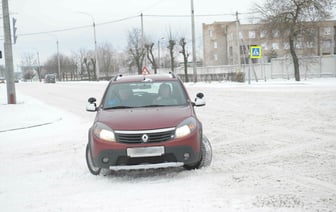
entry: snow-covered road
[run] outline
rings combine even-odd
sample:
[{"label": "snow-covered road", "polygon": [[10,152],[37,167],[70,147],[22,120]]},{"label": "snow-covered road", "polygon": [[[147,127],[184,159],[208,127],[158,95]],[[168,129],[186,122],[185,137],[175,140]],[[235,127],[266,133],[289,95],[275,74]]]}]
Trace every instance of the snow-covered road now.
[{"label": "snow-covered road", "polygon": [[5,105],[5,85],[0,84],[0,199],[1,211],[189,211],[336,211],[336,79],[317,79],[300,82],[286,81],[272,81],[255,83],[251,85],[231,83],[188,83],[187,87],[192,98],[199,91],[203,91],[207,101],[207,106],[196,109],[213,147],[213,164],[205,169],[189,171],[178,169],[119,172],[108,176],[92,176],[86,168],[84,153],[88,128],[95,114],[85,112],[86,99],[93,95],[99,99],[107,83],[58,83],[54,84],[32,83],[20,83],[16,85],[19,105]]}]

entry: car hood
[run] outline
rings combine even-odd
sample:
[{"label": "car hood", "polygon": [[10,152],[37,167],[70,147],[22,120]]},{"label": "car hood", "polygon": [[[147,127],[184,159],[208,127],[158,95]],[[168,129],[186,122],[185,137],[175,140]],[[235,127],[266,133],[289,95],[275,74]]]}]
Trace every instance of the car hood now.
[{"label": "car hood", "polygon": [[189,106],[165,107],[137,108],[127,109],[117,109],[103,110],[99,111],[97,117],[96,121],[103,122],[114,130],[146,130],[163,128],[176,127],[180,122],[189,117],[193,115],[192,108],[188,105]]}]

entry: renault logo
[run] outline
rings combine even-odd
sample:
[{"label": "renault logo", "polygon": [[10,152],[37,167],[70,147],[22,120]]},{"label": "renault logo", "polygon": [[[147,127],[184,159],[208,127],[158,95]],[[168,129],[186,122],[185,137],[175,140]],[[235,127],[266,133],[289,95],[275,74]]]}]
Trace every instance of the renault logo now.
[{"label": "renault logo", "polygon": [[147,142],[149,138],[147,134],[143,134],[142,136],[142,140],[145,144]]}]

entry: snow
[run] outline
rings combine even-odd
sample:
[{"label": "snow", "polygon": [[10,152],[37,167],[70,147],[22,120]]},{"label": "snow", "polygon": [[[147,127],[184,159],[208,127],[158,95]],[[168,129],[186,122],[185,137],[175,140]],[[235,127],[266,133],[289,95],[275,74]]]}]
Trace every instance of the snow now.
[{"label": "snow", "polygon": [[6,84],[0,84],[0,211],[259,211],[336,211],[336,77],[327,79],[310,79],[299,82],[279,80],[252,82],[252,85],[230,82],[190,83],[186,84],[192,98],[200,91],[204,92],[208,105],[195,109],[203,124],[204,131],[212,143],[213,151],[212,166],[198,170],[187,171],[180,168],[171,168],[167,169],[119,171],[107,176],[94,176],[89,173],[85,160],[85,147],[87,140],[87,131],[94,118],[94,113],[84,112],[87,97],[94,95],[99,98],[107,83],[59,83],[54,84],[32,83],[16,83],[18,105],[6,105]]}]

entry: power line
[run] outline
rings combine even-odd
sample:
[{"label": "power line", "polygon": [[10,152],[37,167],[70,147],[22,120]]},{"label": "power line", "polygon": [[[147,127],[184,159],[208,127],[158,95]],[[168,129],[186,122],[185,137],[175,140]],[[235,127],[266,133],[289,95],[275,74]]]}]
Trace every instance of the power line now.
[{"label": "power line", "polygon": [[[189,18],[192,16],[190,15],[157,15],[153,14],[145,15],[145,14],[142,16],[153,17],[161,17],[166,18],[164,17],[171,18],[179,18],[184,17]],[[193,15],[196,17],[207,17],[224,16],[234,16],[237,14],[233,13],[225,13],[223,14],[205,14]],[[239,15],[246,15],[257,14],[257,12],[249,12],[245,13],[239,13]]]},{"label": "power line", "polygon": [[[90,25],[84,25],[80,26],[72,27],[61,29],[45,31],[29,33],[18,34],[18,36],[28,36],[44,34],[60,32],[70,31],[75,30],[81,29],[88,28],[92,27],[91,23]],[[120,22],[131,19],[138,17],[140,16],[138,15],[134,16],[126,17],[124,18],[100,23],[96,23],[96,26],[98,26],[115,23]]]},{"label": "power line", "polygon": [[157,1],[144,9],[139,11],[138,13],[143,13],[145,11],[149,10],[154,7],[158,5],[159,4],[161,4],[165,1],[163,0],[159,0]]},{"label": "power line", "polygon": [[[92,27],[92,25],[81,25],[83,26],[78,26],[61,29],[52,30],[36,32],[18,34],[18,36],[30,36],[44,34],[61,32],[70,31]],[[137,18],[141,16],[139,15],[133,15],[135,16],[131,16],[115,20],[98,23],[96,23],[96,26],[101,26],[125,21],[127,20]],[[189,18],[192,16],[190,15],[160,15],[151,14],[147,15],[143,15],[143,16],[148,17],[152,17],[171,18]],[[225,14],[205,14],[195,15],[195,17],[209,17],[228,16],[233,16],[236,14],[223,13]],[[241,15],[246,15],[255,14],[255,12],[252,12],[248,13],[238,13]]]},{"label": "power line", "polygon": [[27,36],[36,35],[45,34],[59,32],[69,31],[74,30],[86,28],[92,27],[92,25],[82,25],[84,26],[80,26],[68,28],[56,30],[44,31],[39,32],[29,33],[18,34],[18,36]]},{"label": "power line", "polygon": [[96,26],[104,25],[109,24],[116,23],[124,21],[135,18],[140,17],[140,15],[134,15],[136,16],[132,16],[128,17],[115,20],[111,21],[104,22],[100,23],[96,23]]}]

